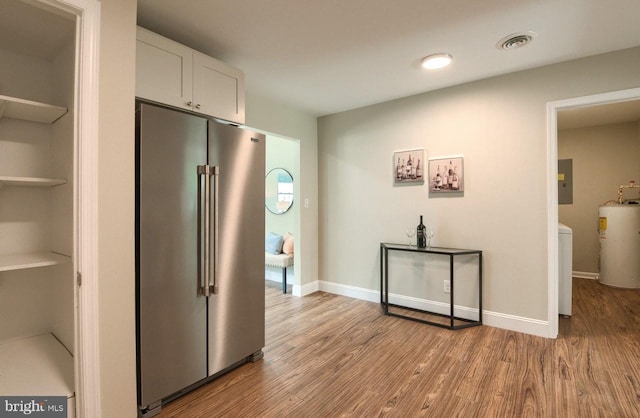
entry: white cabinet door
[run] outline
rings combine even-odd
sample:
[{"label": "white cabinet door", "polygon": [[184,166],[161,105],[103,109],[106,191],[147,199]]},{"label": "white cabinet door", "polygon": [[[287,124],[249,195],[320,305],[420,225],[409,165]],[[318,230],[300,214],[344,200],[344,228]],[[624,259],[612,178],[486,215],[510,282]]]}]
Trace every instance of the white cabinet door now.
[{"label": "white cabinet door", "polygon": [[244,75],[242,71],[169,39],[138,26],[137,31],[136,69],[136,96],[142,98],[238,123],[243,124],[245,119],[244,86]]},{"label": "white cabinet door", "polygon": [[241,70],[231,67],[213,58],[198,52],[194,50],[193,55],[193,102],[195,111],[242,124],[244,123],[244,75]]},{"label": "white cabinet door", "polygon": [[142,28],[138,27],[137,32],[136,67],[136,96],[154,101],[171,105],[177,107],[192,110],[192,68],[193,50],[187,47]]}]

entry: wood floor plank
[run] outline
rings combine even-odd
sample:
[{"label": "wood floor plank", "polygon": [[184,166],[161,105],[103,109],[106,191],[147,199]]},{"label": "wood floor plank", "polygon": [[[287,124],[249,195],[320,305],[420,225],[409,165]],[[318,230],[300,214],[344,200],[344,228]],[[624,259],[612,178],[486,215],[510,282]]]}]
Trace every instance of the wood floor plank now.
[{"label": "wood floor plank", "polygon": [[278,283],[266,284],[266,343],[264,360],[242,366],[163,407],[159,417],[370,417],[636,417],[640,416],[640,291],[607,288],[594,280],[574,279],[573,317],[559,319],[559,339],[553,340],[485,326],[453,331],[383,315],[378,304],[320,292],[301,298],[282,293]]}]

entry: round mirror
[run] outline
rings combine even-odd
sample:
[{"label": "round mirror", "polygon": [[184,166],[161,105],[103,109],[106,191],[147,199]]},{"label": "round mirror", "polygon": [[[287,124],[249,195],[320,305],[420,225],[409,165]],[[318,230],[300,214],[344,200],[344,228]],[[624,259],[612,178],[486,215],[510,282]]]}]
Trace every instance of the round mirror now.
[{"label": "round mirror", "polygon": [[287,212],[291,207],[293,203],[293,179],[290,173],[286,170],[282,168],[274,168],[267,173],[265,181],[265,191],[266,201],[265,206],[271,213],[279,215]]}]

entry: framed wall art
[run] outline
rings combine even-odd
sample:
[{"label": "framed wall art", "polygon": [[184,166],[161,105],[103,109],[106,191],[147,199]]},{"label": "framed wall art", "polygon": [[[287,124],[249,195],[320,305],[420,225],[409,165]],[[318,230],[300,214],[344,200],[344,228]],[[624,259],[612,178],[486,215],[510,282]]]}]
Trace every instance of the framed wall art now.
[{"label": "framed wall art", "polygon": [[435,157],[429,159],[428,175],[429,189],[429,193],[460,193],[464,191],[464,162],[462,156],[453,156],[449,157]]},{"label": "framed wall art", "polygon": [[394,152],[393,159],[393,175],[395,184],[412,183],[423,183],[424,181],[425,166],[424,159],[424,149],[413,149],[415,150],[400,151]]}]

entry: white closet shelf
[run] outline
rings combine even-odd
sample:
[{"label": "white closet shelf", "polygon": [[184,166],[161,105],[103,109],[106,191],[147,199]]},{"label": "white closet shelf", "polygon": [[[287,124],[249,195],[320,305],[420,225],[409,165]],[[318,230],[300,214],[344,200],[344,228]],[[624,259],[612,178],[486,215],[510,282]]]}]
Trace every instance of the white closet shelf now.
[{"label": "white closet shelf", "polygon": [[49,178],[21,177],[0,176],[0,187],[5,186],[11,186],[34,187],[51,187],[67,183],[67,180],[63,179]]},{"label": "white closet shelf", "polygon": [[0,272],[41,267],[67,263],[70,261],[70,257],[51,252],[39,252],[35,253],[31,253],[10,255],[0,255]]},{"label": "white closet shelf", "polygon": [[16,338],[0,342],[0,394],[7,396],[65,396],[69,398],[74,396],[74,380],[73,357],[61,343],[51,334],[44,334],[33,336]]},{"label": "white closet shelf", "polygon": [[43,123],[53,123],[67,112],[67,108],[59,106],[6,96],[0,95],[0,117],[5,117]]}]

